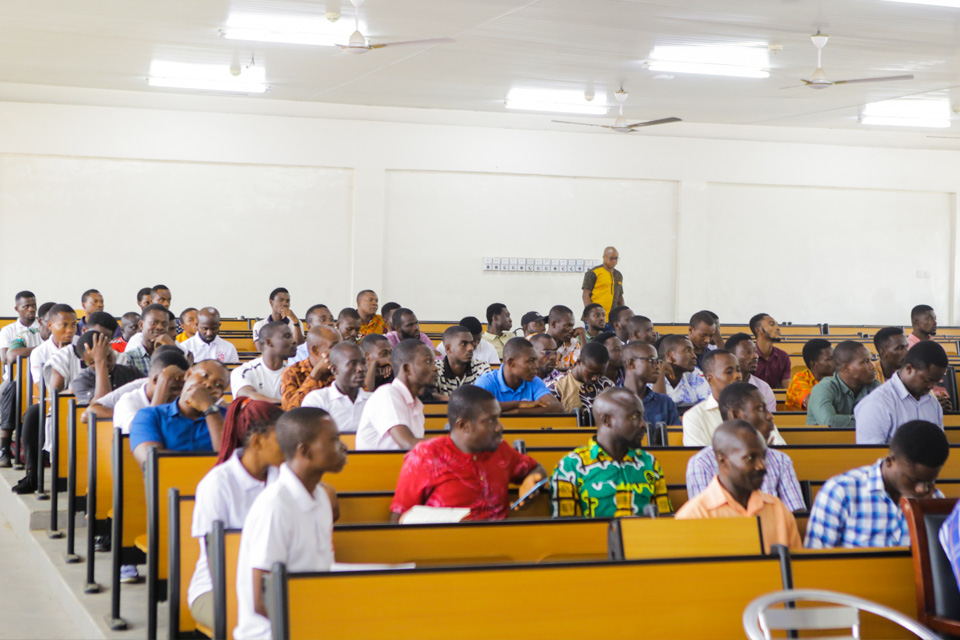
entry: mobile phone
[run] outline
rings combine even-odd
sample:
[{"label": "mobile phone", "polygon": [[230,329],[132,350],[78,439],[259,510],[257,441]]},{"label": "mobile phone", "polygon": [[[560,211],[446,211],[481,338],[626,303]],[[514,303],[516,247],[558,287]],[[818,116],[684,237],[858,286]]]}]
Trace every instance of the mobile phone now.
[{"label": "mobile phone", "polygon": [[511,504],[510,510],[515,510],[519,504],[523,502],[538,491],[548,482],[548,478],[546,477],[539,481],[527,492],[518,499],[518,500]]}]

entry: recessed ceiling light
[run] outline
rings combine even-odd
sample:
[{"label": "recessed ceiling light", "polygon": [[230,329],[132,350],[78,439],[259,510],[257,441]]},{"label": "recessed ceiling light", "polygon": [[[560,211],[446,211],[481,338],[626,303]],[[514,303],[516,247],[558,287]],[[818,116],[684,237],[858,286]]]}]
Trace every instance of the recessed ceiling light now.
[{"label": "recessed ceiling light", "polygon": [[221,31],[221,36],[228,39],[324,46],[334,46],[339,43],[346,43],[355,27],[354,21],[332,22],[320,16],[299,16],[247,13],[234,13],[229,16],[226,24]]},{"label": "recessed ceiling light", "polygon": [[265,81],[265,71],[263,67],[252,66],[242,69],[240,75],[234,76],[231,72],[231,65],[197,64],[156,60],[151,63],[148,85],[156,87],[181,88],[205,91],[217,91],[250,94],[264,93],[268,87]]},{"label": "recessed ceiling light", "polygon": [[655,46],[646,65],[649,70],[675,73],[686,73],[734,77],[769,78],[769,52],[767,44],[752,46],[733,45],[721,46]]},{"label": "recessed ceiling light", "polygon": [[605,104],[608,97],[603,93],[596,93],[591,101],[587,101],[583,92],[578,90],[555,90],[518,88],[511,89],[506,98],[505,108],[515,110],[592,115],[605,115],[609,109]]},{"label": "recessed ceiling light", "polygon": [[888,0],[891,1],[910,4],[915,4],[933,6],[955,8],[960,8],[960,0]]},{"label": "recessed ceiling light", "polygon": [[950,116],[951,112],[949,98],[933,98],[911,97],[868,103],[864,108],[860,121],[864,125],[938,128],[947,128],[951,126]]}]

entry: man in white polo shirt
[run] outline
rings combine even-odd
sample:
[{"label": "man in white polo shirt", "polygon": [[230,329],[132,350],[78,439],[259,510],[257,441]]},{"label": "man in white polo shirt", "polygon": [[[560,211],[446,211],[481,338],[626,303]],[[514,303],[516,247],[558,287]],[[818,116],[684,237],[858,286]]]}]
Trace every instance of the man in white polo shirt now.
[{"label": "man in white polo shirt", "polygon": [[272,635],[263,593],[263,575],[271,571],[275,563],[283,562],[289,572],[312,572],[329,570],[335,560],[332,537],[333,513],[330,496],[320,482],[324,474],[340,472],[347,461],[347,449],[340,440],[337,428],[327,412],[317,408],[298,407],[284,414],[277,422],[276,439],[287,461],[281,466],[277,480],[261,492],[252,505],[243,526],[238,557],[236,582],[238,623],[233,633],[235,640],[270,639]]},{"label": "man in white polo shirt", "polygon": [[212,359],[226,364],[239,362],[238,352],[235,346],[219,336],[221,318],[217,309],[212,307],[204,307],[198,311],[198,327],[195,335],[183,341],[182,345],[189,353],[193,354],[194,362]]},{"label": "man in white polo shirt", "polygon": [[18,316],[16,321],[0,329],[0,391],[0,468],[8,468],[12,466],[12,458],[11,444],[13,432],[13,417],[15,402],[15,386],[13,376],[13,365],[19,356],[27,357],[33,349],[41,344],[40,327],[37,318],[37,305],[35,295],[29,291],[19,291],[15,297],[15,310]]},{"label": "man in white polo shirt", "polygon": [[230,377],[231,389],[234,398],[248,396],[254,399],[280,404],[282,375],[287,366],[287,359],[295,353],[296,342],[294,341],[293,332],[288,324],[283,322],[272,322],[264,325],[259,334],[262,355],[233,370]]},{"label": "man in white polo shirt", "polygon": [[435,384],[437,377],[433,351],[418,340],[406,339],[394,346],[391,359],[395,377],[394,381],[377,389],[366,403],[357,431],[356,450],[409,450],[423,438],[425,430],[425,417],[419,396],[427,386]]},{"label": "man in white polo shirt", "polygon": [[256,322],[252,328],[253,340],[262,353],[263,347],[260,343],[262,329],[269,323],[278,322],[287,324],[291,330],[295,341],[294,345],[302,343],[304,338],[300,321],[291,308],[291,296],[286,288],[280,287],[271,291],[269,300],[271,309],[270,315]]},{"label": "man in white polo shirt", "polygon": [[331,349],[328,356],[334,380],[332,385],[309,392],[301,403],[301,407],[314,407],[326,410],[335,421],[340,432],[356,432],[366,403],[372,393],[363,390],[366,373],[366,359],[360,347],[352,343],[340,342]]}]

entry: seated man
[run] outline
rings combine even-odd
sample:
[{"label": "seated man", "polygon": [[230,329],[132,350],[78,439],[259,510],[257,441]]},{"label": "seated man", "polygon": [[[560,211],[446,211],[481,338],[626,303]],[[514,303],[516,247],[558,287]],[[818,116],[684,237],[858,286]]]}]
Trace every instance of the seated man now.
[{"label": "seated man", "polygon": [[949,454],[949,444],[941,428],[929,422],[915,420],[901,425],[894,435],[887,456],[872,464],[851,470],[829,479],[816,495],[806,530],[805,547],[815,549],[841,547],[885,547],[910,545],[908,526],[899,506],[901,497],[924,498],[942,498],[943,494],[935,488],[937,477]]},{"label": "seated man", "polygon": [[329,354],[330,372],[333,377],[333,383],[323,388],[310,391],[304,398],[300,406],[320,408],[328,412],[334,420],[340,432],[356,432],[367,400],[371,397],[372,393],[362,389],[366,378],[367,366],[365,357],[360,347],[355,344],[347,342],[340,342],[331,348]]},{"label": "seated man", "polygon": [[879,386],[870,353],[864,345],[853,341],[843,341],[834,349],[834,359],[836,366],[836,374],[826,377],[811,390],[806,421],[806,425],[824,425],[832,427],[855,427],[854,406]]},{"label": "seated man", "polygon": [[693,346],[697,361],[697,366],[703,370],[703,360],[707,352],[717,347],[711,343],[718,329],[717,322],[711,313],[707,311],[701,311],[692,315],[689,323],[688,336]]},{"label": "seated man", "polygon": [[751,318],[749,325],[756,339],[759,360],[757,369],[754,375],[763,380],[773,389],[787,388],[790,382],[791,374],[791,364],[789,355],[781,349],[777,348],[775,344],[781,342],[781,332],[777,321],[767,313],[760,313]]},{"label": "seated man", "polygon": [[776,413],[776,397],[768,384],[754,375],[759,361],[756,345],[747,333],[737,333],[732,336],[724,343],[723,348],[733,354],[739,362],[742,380],[756,387],[764,398],[768,410],[772,413]]},{"label": "seated man", "polygon": [[329,386],[333,381],[333,375],[330,369],[329,353],[333,346],[340,342],[340,334],[331,328],[320,326],[311,329],[307,335],[309,354],[308,358],[284,369],[281,378],[281,406],[284,411],[300,406],[303,399],[309,392]]},{"label": "seated man", "polygon": [[[117,353],[110,347],[110,343],[99,331],[87,331],[74,347],[84,365],[68,387],[75,394],[78,404],[87,404],[116,389],[143,376],[137,369],[116,364]],[[96,314],[89,316],[95,320]]]},{"label": "seated man", "polygon": [[610,311],[608,315],[609,326],[608,330],[614,332],[623,344],[627,344],[630,340],[627,323],[635,314],[629,307],[621,305],[613,307]]},{"label": "seated man", "polygon": [[703,492],[687,501],[676,513],[676,519],[728,518],[735,517],[759,517],[765,553],[769,554],[772,545],[781,544],[795,550],[802,548],[802,543],[794,516],[780,499],[760,491],[766,475],[767,447],[760,433],[748,422],[741,420],[731,420],[720,425],[713,436],[712,447],[717,463],[718,472]]},{"label": "seated man", "polygon": [[151,287],[144,287],[139,290],[137,296],[137,306],[141,311],[151,304],[152,291]]},{"label": "seated man", "polygon": [[226,368],[216,361],[208,360],[193,365],[186,374],[181,394],[177,399],[167,404],[143,408],[137,412],[130,426],[130,447],[137,462],[143,467],[151,447],[173,451],[218,451],[220,446],[226,409],[220,407],[218,403],[230,383]]},{"label": "seated man", "polygon": [[442,359],[436,360],[436,365],[438,378],[435,398],[445,402],[455,390],[462,386],[472,384],[483,374],[490,371],[490,366],[486,362],[475,360],[473,338],[468,329],[458,325],[447,327],[443,334],[443,341],[446,355]]},{"label": "seated man", "polygon": [[503,347],[507,341],[516,336],[511,332],[512,324],[512,320],[509,311],[505,305],[501,303],[495,303],[488,306],[486,310],[487,326],[487,330],[483,332],[482,339],[492,345],[497,353],[498,357],[502,359],[502,355]]},{"label": "seated man", "polygon": [[483,374],[474,384],[485,389],[493,394],[500,403],[501,411],[505,413],[533,414],[558,413],[562,411],[562,407],[540,378],[536,377],[536,368],[537,356],[532,344],[523,338],[512,338],[504,347],[504,361],[500,369]]},{"label": "seated man", "polygon": [[557,346],[555,341],[550,335],[543,333],[539,333],[529,337],[528,340],[534,347],[537,357],[537,376],[543,380],[548,389],[552,392],[556,383],[564,374],[556,370],[557,352]]},{"label": "seated man", "polygon": [[943,377],[949,364],[947,356],[942,346],[933,341],[923,341],[908,350],[903,366],[884,383],[858,403],[854,408],[857,444],[889,444],[899,426],[912,420],[924,420],[943,428],[943,408],[931,392]]},{"label": "seated man", "polygon": [[912,331],[908,339],[908,349],[922,341],[931,340],[937,333],[938,327],[936,314],[933,308],[928,305],[922,304],[914,307],[911,311],[911,317]]},{"label": "seated man", "polygon": [[606,348],[598,342],[589,342],[582,348],[579,360],[566,375],[557,381],[553,392],[562,405],[564,411],[571,412],[581,408],[590,411],[594,400],[603,390],[614,386],[613,382],[604,376],[609,358]]},{"label": "seated man", "polygon": [[666,335],[660,343],[659,353],[662,364],[659,378],[652,388],[659,393],[665,393],[677,404],[695,404],[708,398],[710,394],[710,387],[700,369],[696,365],[696,359],[692,344],[686,336],[678,335]]},{"label": "seated man", "polygon": [[532,311],[524,314],[521,320],[521,327],[523,331],[523,337],[527,339],[534,335],[544,333],[545,329],[545,318],[537,312]]},{"label": "seated man", "polygon": [[492,394],[475,386],[463,386],[452,393],[448,407],[450,435],[419,442],[405,457],[390,510],[391,522],[402,521],[402,515],[415,505],[454,508],[470,508],[467,520],[504,520],[507,516],[510,504],[508,490],[511,483],[520,485],[519,494],[523,495],[547,475],[537,460],[516,451],[503,438],[503,427],[499,420],[501,410]]},{"label": "seated man", "polygon": [[883,327],[875,334],[874,343],[878,357],[874,364],[877,374],[877,378],[880,383],[884,383],[898,371],[902,366],[909,348],[907,337],[901,327]]},{"label": "seated man", "polygon": [[373,333],[380,334],[386,334],[386,328],[383,318],[377,312],[379,305],[379,300],[377,294],[371,290],[364,290],[358,293],[356,300],[358,313],[361,323],[358,341],[364,337]]},{"label": "seated man", "polygon": [[294,352],[296,344],[288,324],[279,322],[271,322],[262,327],[260,334],[261,357],[248,361],[233,370],[230,374],[230,386],[234,399],[246,396],[256,399],[280,404],[282,394],[282,379],[287,360]]},{"label": "seated man", "polygon": [[585,325],[587,340],[593,340],[605,331],[606,325],[606,313],[602,305],[595,303],[591,303],[586,306],[583,311],[581,316],[581,320]]},{"label": "seated man", "polygon": [[638,315],[632,315],[626,324],[626,330],[628,337],[628,343],[636,341],[643,342],[653,345],[655,345],[659,337],[658,333],[655,329],[652,320],[644,316]]},{"label": "seated man", "polygon": [[812,389],[825,377],[835,375],[835,366],[833,348],[826,339],[816,338],[806,342],[802,350],[802,358],[807,368],[794,375],[786,393],[785,410],[790,411],[806,411]]},{"label": "seated man", "polygon": [[623,344],[619,338],[611,331],[605,331],[594,338],[594,341],[604,346],[608,352],[609,358],[604,376],[613,382],[615,386],[622,386],[625,375],[623,367]]},{"label": "seated man", "polygon": [[633,392],[642,400],[648,424],[680,425],[681,421],[676,405],[672,399],[665,394],[654,392],[650,386],[659,379],[661,361],[654,346],[645,342],[633,341],[623,347],[623,358],[625,369],[623,388]]},{"label": "seated man", "polygon": [[558,356],[557,369],[564,373],[574,366],[579,359],[581,347],[581,336],[575,333],[586,335],[582,328],[577,331],[574,330],[574,315],[571,309],[563,305],[557,305],[551,308],[548,317],[548,325],[546,333],[552,336],[558,345]]},{"label": "seated man", "polygon": [[606,390],[596,398],[593,411],[597,429],[595,437],[560,460],[551,477],[552,517],[596,517],[605,518],[643,515],[648,505],[654,505],[658,513],[667,514],[673,511],[667,492],[666,480],[660,465],[655,457],[641,448],[647,427],[642,403],[636,395],[625,389],[613,388]]},{"label": "seated man", "polygon": [[271,638],[271,623],[267,616],[263,580],[277,562],[284,562],[290,572],[328,571],[335,560],[332,537],[334,516],[331,498],[321,481],[324,473],[336,473],[342,470],[347,460],[347,449],[341,441],[335,423],[324,410],[313,408],[296,408],[279,417],[276,428],[276,439],[287,461],[281,465],[277,480],[262,491],[252,504],[244,522],[237,562],[237,625],[233,632],[234,639]]},{"label": "seated man", "polygon": [[[318,304],[310,307],[305,315],[305,319],[306,327],[308,332],[315,327],[320,326],[324,326],[332,329],[336,329],[337,324],[328,307],[322,304]],[[308,346],[305,342],[297,346],[296,355],[291,358],[287,365],[292,365],[308,358],[309,352]]]},{"label": "seated man", "polygon": [[78,334],[82,334],[86,331],[87,321],[90,316],[95,313],[104,311],[104,299],[101,293],[95,289],[89,289],[82,294],[81,299],[81,304],[84,314],[78,321]]},{"label": "seated man", "polygon": [[343,341],[358,343],[360,339],[359,336],[360,329],[362,325],[359,313],[355,309],[347,307],[341,310],[337,318],[336,327],[340,334]]},{"label": "seated man", "polygon": [[[51,355],[43,365],[43,375],[47,385],[59,391],[63,391],[70,388],[85,366],[85,350],[93,346],[92,335],[83,348],[79,348],[81,340],[77,339],[71,349],[64,348]],[[118,327],[118,323],[110,314],[100,311],[91,313],[87,318],[85,335],[95,333],[100,335],[109,342]],[[113,357],[113,354],[106,354],[103,349],[111,351],[108,346],[103,346],[100,354],[102,358]],[[91,363],[93,359],[92,351],[88,356]]]},{"label": "seated man", "polygon": [[135,312],[127,312],[121,316],[120,325],[120,337],[115,337],[111,344],[111,348],[118,353],[122,353],[125,351],[129,341],[139,330],[140,314]]},{"label": "seated man", "polygon": [[[742,382],[733,382],[722,391],[718,400],[722,421],[741,420],[751,423],[759,432],[768,445],[784,444],[775,427],[773,419],[756,387]],[[798,479],[789,456],[775,448],[767,448],[766,475],[760,490],[764,493],[778,497],[794,513],[806,510]],[[718,469],[712,446],[708,446],[690,458],[686,471],[686,481],[688,500],[703,492],[717,473]]]},{"label": "seated man", "polygon": [[2,382],[0,386],[0,468],[10,468],[13,463],[13,453],[11,448],[14,426],[13,415],[15,411],[16,389],[13,367],[19,356],[28,357],[33,349],[42,343],[36,298],[31,291],[20,291],[15,296],[15,309],[18,319],[0,329],[0,378]]},{"label": "seated man", "polygon": [[225,364],[232,363],[239,363],[239,356],[235,346],[219,336],[221,317],[219,311],[212,307],[204,307],[198,311],[197,329],[195,335],[182,342],[184,348],[193,355],[194,362],[212,359]]},{"label": "seated man", "polygon": [[152,304],[143,311],[139,325],[141,331],[133,337],[140,336],[140,343],[134,346],[133,340],[129,341],[125,350],[118,360],[118,364],[133,367],[146,376],[150,368],[150,359],[156,347],[163,343],[166,339],[170,315],[166,308],[159,304]]},{"label": "seated man", "polygon": [[381,310],[381,314],[384,322],[385,330],[384,334],[395,330],[392,319],[394,312],[402,306],[395,302],[389,302],[384,304]]},{"label": "seated man", "polygon": [[[159,305],[168,311],[172,301],[172,294],[166,285],[159,284],[150,289],[150,304],[145,307],[141,307],[141,315],[145,313],[148,307],[152,305]],[[141,331],[133,335],[128,341],[127,347],[125,351],[135,349],[141,345],[141,341],[143,337],[142,326],[141,324]]]},{"label": "seated man", "polygon": [[742,381],[738,360],[729,351],[717,349],[708,352],[703,360],[704,374],[712,394],[705,400],[695,405],[685,412],[682,417],[683,431],[683,446],[709,447],[714,432],[723,421],[719,408],[719,397],[723,390],[732,383]]},{"label": "seated man", "polygon": [[435,385],[437,376],[433,350],[417,340],[403,340],[394,347],[392,353],[392,365],[395,377],[394,381],[377,389],[367,401],[357,429],[356,450],[410,450],[424,437],[425,421],[423,405],[419,398],[426,387]]},{"label": "seated man", "polygon": [[365,357],[366,367],[366,376],[363,388],[371,393],[381,386],[392,382],[394,378],[391,360],[392,352],[392,347],[387,339],[381,334],[371,334],[364,337],[360,344]]},{"label": "seated man", "polygon": [[254,341],[261,350],[260,339],[261,330],[268,324],[274,322],[287,324],[292,333],[295,345],[300,344],[304,340],[300,321],[291,309],[291,296],[286,288],[280,287],[275,289],[270,293],[269,300],[271,312],[267,317],[260,320],[254,324],[252,329]]},{"label": "seated man", "polygon": [[179,318],[179,323],[181,331],[176,337],[177,342],[182,343],[196,335],[198,330],[198,309],[190,307],[181,312]]},{"label": "seated man", "polygon": [[[458,325],[466,328],[472,335],[475,349],[473,360],[486,362],[491,365],[500,364],[501,360],[492,344],[481,338],[484,330],[481,322],[476,317],[468,316],[461,319]],[[441,357],[446,354],[442,340],[435,345],[436,353]]]},{"label": "seated man", "polygon": [[420,331],[418,318],[412,310],[404,308],[394,311],[393,322],[396,330],[385,334],[391,345],[395,347],[400,341],[408,339],[418,340],[433,350],[434,346],[428,336]]},{"label": "seated man", "polygon": [[[183,389],[186,374],[190,366],[183,354],[173,346],[163,346],[158,348],[151,362],[151,368],[144,384],[133,387],[126,385],[119,387],[118,391],[126,388],[128,392],[122,393],[112,405],[112,417],[115,428],[120,428],[122,433],[129,434],[130,426],[140,409],[150,406],[154,407],[171,403],[179,396]],[[98,401],[107,403],[109,394]]]}]

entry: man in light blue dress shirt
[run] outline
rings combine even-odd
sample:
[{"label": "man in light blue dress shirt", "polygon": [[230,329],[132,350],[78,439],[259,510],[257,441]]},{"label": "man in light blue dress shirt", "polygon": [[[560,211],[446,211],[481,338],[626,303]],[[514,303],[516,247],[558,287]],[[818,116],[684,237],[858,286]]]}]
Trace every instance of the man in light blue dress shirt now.
[{"label": "man in light blue dress shirt", "polygon": [[856,444],[889,444],[899,426],[913,420],[924,420],[943,428],[943,411],[937,399],[931,392],[945,374],[948,364],[947,356],[943,348],[933,340],[919,342],[909,350],[902,366],[889,380],[872,392],[854,407],[856,426]]}]

